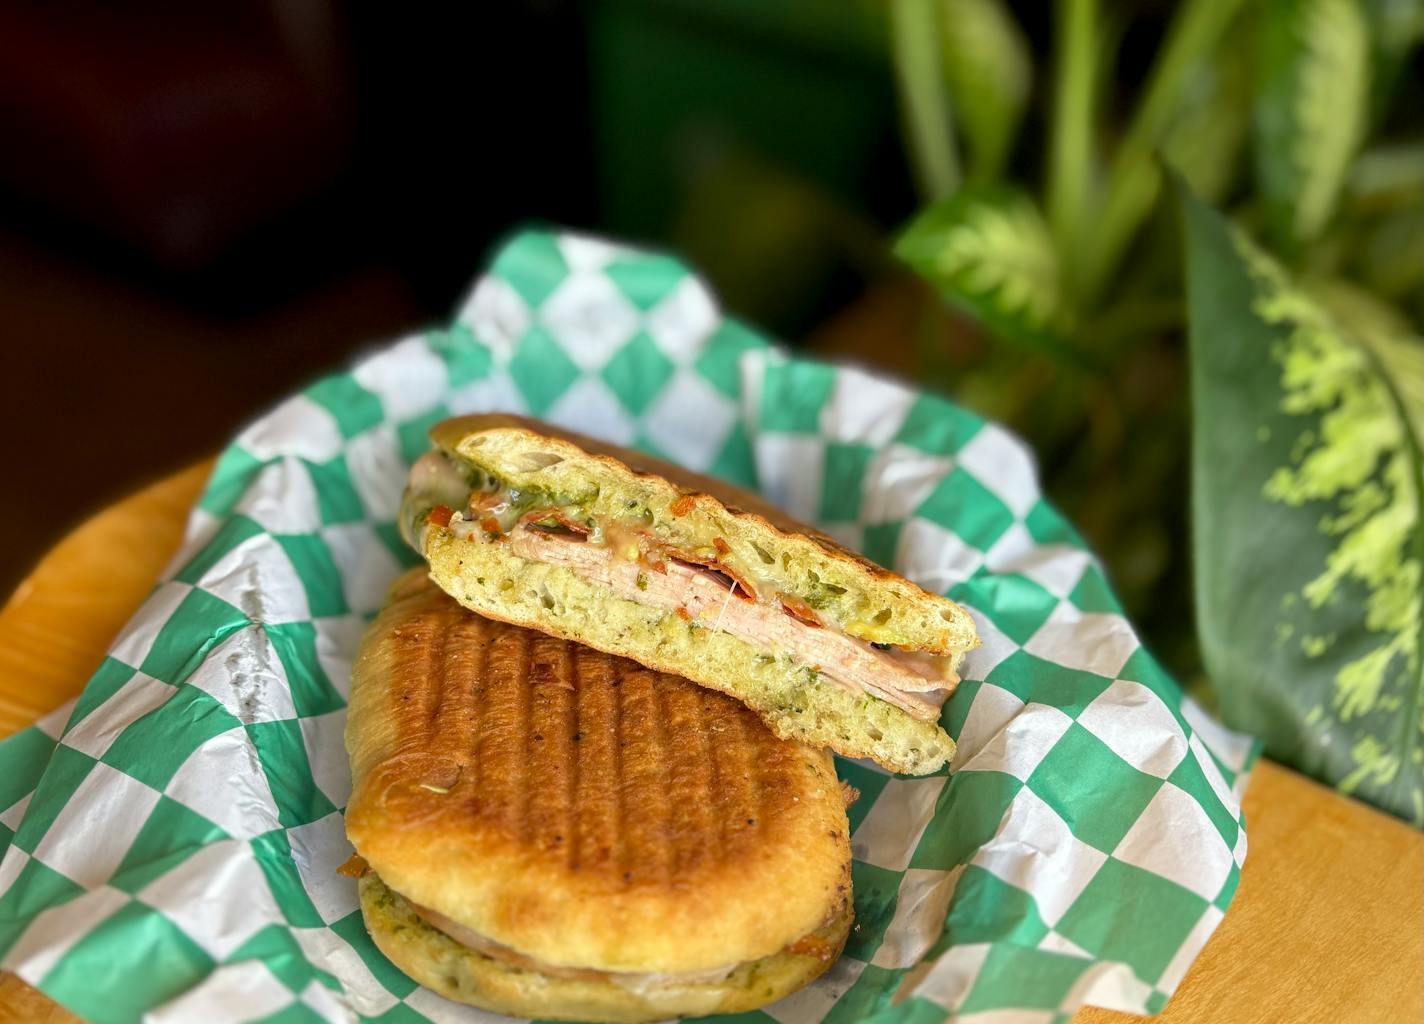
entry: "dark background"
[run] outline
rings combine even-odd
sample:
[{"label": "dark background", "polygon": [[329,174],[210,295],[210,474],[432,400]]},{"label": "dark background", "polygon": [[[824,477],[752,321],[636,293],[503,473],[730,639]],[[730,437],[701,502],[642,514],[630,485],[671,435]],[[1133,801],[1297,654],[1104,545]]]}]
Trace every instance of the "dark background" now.
[{"label": "dark background", "polygon": [[[1191,671],[1183,373],[1179,333],[1138,347],[1144,371],[1124,370],[1136,402],[1178,412],[1102,445],[1099,428],[1123,410],[1048,360],[1002,345],[892,257],[893,237],[920,210],[901,127],[883,0],[522,0],[469,4],[367,4],[325,0],[137,0],[118,6],[96,0],[0,1],[0,335],[6,360],[0,411],[9,482],[0,505],[0,593],[8,593],[50,546],[85,517],[147,483],[214,454],[244,423],[316,375],[345,363],[366,347],[447,319],[501,237],[530,221],[564,225],[675,251],[707,277],[728,310],[814,355],[866,363],[952,397],[1014,428],[1038,450],[1047,489],[1105,559],[1130,612],[1171,662]],[[1116,52],[1102,102],[1112,123],[1133,106],[1174,8],[1161,0],[1123,0],[1112,7]],[[1036,63],[1035,84],[1008,171],[1032,183],[1041,178],[1054,44],[1050,4],[1014,9]]]},{"label": "dark background", "polygon": [[502,234],[529,220],[566,224],[678,249],[708,274],[730,308],[798,341],[855,299],[889,266],[883,235],[914,209],[880,25],[869,9],[848,4],[618,0],[448,5],[348,5],[329,0],[193,3],[147,0],[121,5],[70,0],[46,5],[0,2],[0,334],[8,367],[0,406],[9,484],[0,511],[0,591],[7,592],[54,541],[87,514],[143,484],[212,453],[245,421],[310,377],[383,338],[445,318]]}]

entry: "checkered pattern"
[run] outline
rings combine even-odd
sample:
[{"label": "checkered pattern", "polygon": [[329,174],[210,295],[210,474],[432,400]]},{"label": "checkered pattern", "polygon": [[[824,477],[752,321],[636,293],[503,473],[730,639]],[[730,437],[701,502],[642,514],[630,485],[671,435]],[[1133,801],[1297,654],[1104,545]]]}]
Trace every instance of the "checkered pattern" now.
[{"label": "checkered pattern", "polygon": [[1160,1009],[1228,906],[1246,849],[1238,798],[1256,749],[1193,707],[1138,643],[1096,561],[1039,492],[1029,452],[1006,432],[945,401],[860,372],[787,358],[719,311],[703,284],[673,260],[584,238],[535,231],[507,244],[449,329],[402,341],[290,398],[243,432],[223,454],[192,516],[183,549],[76,702],[0,746],[0,962],[82,1015],[101,1022],[207,1020],[484,1020],[417,987],[378,953],[361,924],[353,883],[334,871],[349,855],[340,813],[350,789],[342,736],[350,662],[361,632],[399,568],[414,561],[392,523],[404,474],[437,418],[477,409],[527,412],[760,489],[783,507],[972,610],[983,637],[943,718],[960,744],[953,775],[901,779],[848,760],[839,769],[863,794],[851,811],[857,920],[846,954],[819,983],[747,1019],[778,1024],[840,1024],[873,1016],[902,1022],[1063,1020],[1085,1001],[1145,1013]]}]

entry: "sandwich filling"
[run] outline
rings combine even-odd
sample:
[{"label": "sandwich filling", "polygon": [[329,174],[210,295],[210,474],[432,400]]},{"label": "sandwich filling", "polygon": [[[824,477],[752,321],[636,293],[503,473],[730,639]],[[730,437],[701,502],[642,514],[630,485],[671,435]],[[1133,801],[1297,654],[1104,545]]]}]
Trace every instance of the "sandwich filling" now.
[{"label": "sandwich filling", "polygon": [[[456,942],[481,954],[515,967],[559,978],[589,981],[609,981],[634,990],[643,990],[723,982],[744,964],[735,963],[703,970],[682,972],[644,972],[612,971],[551,965],[492,940],[434,910],[399,896],[424,921]],[[840,944],[836,939],[834,926],[842,920],[849,908],[847,903],[834,910],[818,928],[785,948],[782,952],[831,960],[838,954]]]},{"label": "sandwich filling", "polygon": [[471,543],[502,544],[516,558],[561,567],[630,601],[676,615],[693,626],[729,633],[769,657],[790,655],[816,679],[890,703],[918,720],[934,721],[957,681],[957,658],[898,648],[873,641],[875,623],[838,624],[822,616],[805,598],[784,592],[763,575],[737,564],[724,538],[688,550],[659,537],[646,510],[611,520],[588,516],[584,503],[572,497],[511,488],[481,473],[462,468],[441,451],[431,451],[415,463],[410,478],[411,493],[418,499],[409,528],[417,534],[429,523],[449,530],[455,537]]}]

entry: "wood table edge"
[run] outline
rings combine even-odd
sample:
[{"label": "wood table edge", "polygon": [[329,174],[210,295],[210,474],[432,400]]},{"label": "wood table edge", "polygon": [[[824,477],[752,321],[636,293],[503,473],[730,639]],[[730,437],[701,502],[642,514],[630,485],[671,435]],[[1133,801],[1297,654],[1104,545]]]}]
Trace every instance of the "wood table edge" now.
[{"label": "wood table edge", "polygon": [[[1272,961],[1271,953],[1290,932],[1290,918],[1334,928],[1328,947],[1353,948],[1352,959],[1364,964],[1424,965],[1424,928],[1407,926],[1424,919],[1424,886],[1412,884],[1424,876],[1424,837],[1401,823],[1270,761],[1257,764],[1244,797],[1250,847],[1236,899],[1158,1020],[1165,1024],[1201,1020],[1322,1022],[1424,1019],[1424,985],[1379,986],[1333,972],[1334,963]],[[150,589],[179,544],[190,507],[211,470],[207,461],[160,481],[88,519],[51,549],[0,610],[0,738],[76,695],[100,661],[110,641]],[[14,975],[0,971],[0,1024],[23,1021],[58,1022],[78,1019]],[[1117,1024],[1142,1018],[1111,1010],[1086,1006],[1073,1017],[1074,1024]],[[112,573],[107,587],[76,587],[73,580],[99,567]],[[1299,887],[1322,876],[1301,870],[1322,863],[1333,886]],[[1406,926],[1366,929],[1384,917]],[[36,676],[36,647],[48,669]]]}]

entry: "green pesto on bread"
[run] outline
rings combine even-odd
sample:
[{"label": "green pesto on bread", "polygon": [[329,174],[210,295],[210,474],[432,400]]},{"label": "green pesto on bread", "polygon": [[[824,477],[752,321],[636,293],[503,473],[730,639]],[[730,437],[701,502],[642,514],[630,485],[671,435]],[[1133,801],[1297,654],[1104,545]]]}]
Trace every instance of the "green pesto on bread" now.
[{"label": "green pesto on bread", "polygon": [[433,450],[416,462],[403,500],[400,525],[408,541],[426,558],[435,583],[473,611],[587,644],[732,695],[759,713],[777,735],[828,747],[846,756],[869,757],[891,770],[924,775],[946,764],[954,745],[938,724],[939,708],[955,685],[962,654],[979,644],[972,619],[959,605],[892,573],[731,485],[535,421],[500,415],[449,419],[432,428]]}]

